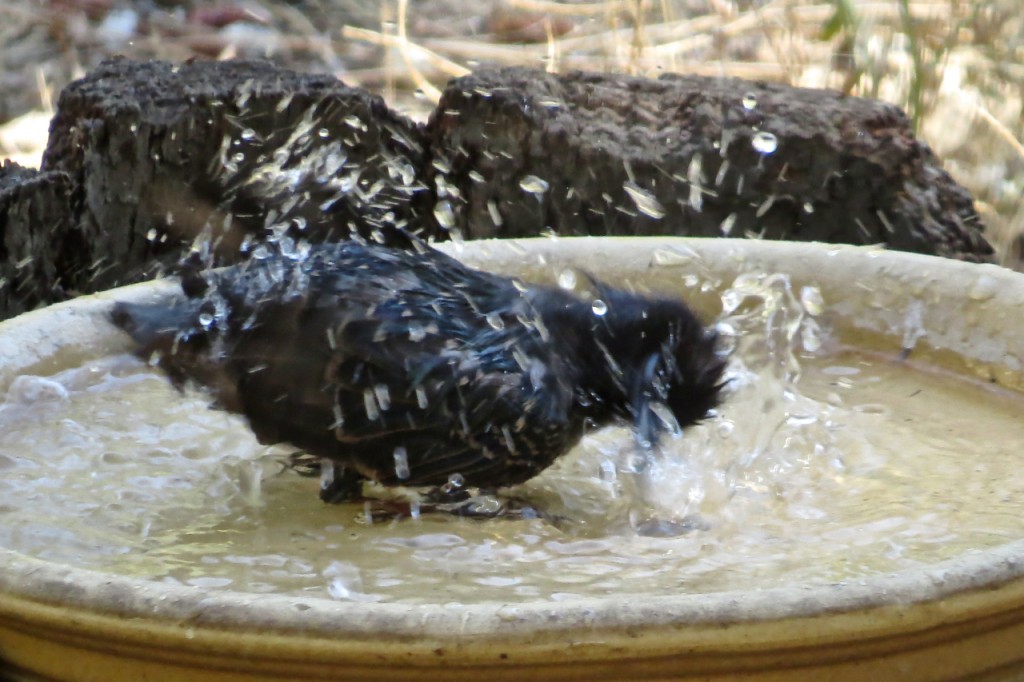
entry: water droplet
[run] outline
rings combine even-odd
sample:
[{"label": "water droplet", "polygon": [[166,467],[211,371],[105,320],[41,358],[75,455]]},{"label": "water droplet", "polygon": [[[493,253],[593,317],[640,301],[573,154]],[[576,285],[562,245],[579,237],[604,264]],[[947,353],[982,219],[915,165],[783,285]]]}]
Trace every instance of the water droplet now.
[{"label": "water droplet", "polygon": [[718,436],[723,439],[727,439],[731,437],[735,430],[735,424],[731,420],[725,419],[721,419],[715,427],[715,431]]},{"label": "water droplet", "polygon": [[423,386],[417,386],[415,389],[416,399],[417,397],[417,403],[420,409],[426,409],[429,405],[426,391]]},{"label": "water droplet", "polygon": [[752,137],[751,143],[755,150],[760,153],[766,155],[774,153],[778,147],[778,141],[775,135],[769,132],[759,131]]},{"label": "water droplet", "polygon": [[380,416],[380,414],[373,391],[369,388],[364,390],[363,394],[364,402],[364,407],[367,419],[371,421],[377,420]]},{"label": "water droplet", "polygon": [[456,224],[455,214],[449,201],[440,201],[435,206],[433,214],[439,225],[446,230],[450,230],[454,228]]},{"label": "water droplet", "polygon": [[200,325],[204,328],[208,328],[212,325],[214,321],[214,317],[211,313],[207,312],[202,312],[198,317],[198,321]]},{"label": "water droplet", "polygon": [[394,461],[396,477],[401,480],[407,479],[410,475],[410,471],[407,454],[407,449],[403,446],[397,446],[394,451]]},{"label": "water droplet", "polygon": [[232,162],[239,163],[245,160],[245,156],[243,152],[236,152],[232,157]]},{"label": "water droplet", "polygon": [[544,193],[548,190],[549,186],[548,182],[534,175],[526,175],[520,182],[521,189],[526,192],[539,195]]},{"label": "water droplet", "polygon": [[344,118],[344,123],[350,127],[357,130],[363,131],[367,131],[367,126],[358,116],[354,115],[350,115]]},{"label": "water droplet", "polygon": [[146,238],[149,241],[153,241],[158,237],[158,232],[155,228],[151,228],[147,233]]},{"label": "water droplet", "polygon": [[722,222],[719,227],[720,230],[723,236],[729,236],[734,226],[737,219],[737,213],[730,213]]},{"label": "water droplet", "polygon": [[325,139],[329,137],[330,133],[329,129],[321,127],[317,132],[318,138]]},{"label": "water droplet", "polygon": [[447,485],[454,489],[458,489],[464,487],[465,483],[465,480],[462,474],[458,473],[454,473],[449,476]]},{"label": "water droplet", "polygon": [[747,92],[742,99],[742,106],[748,110],[752,110],[756,108],[758,103],[757,96],[752,92]]},{"label": "water droplet", "polygon": [[505,324],[499,313],[493,312],[486,315],[485,318],[488,324],[494,329],[499,331],[505,329]]},{"label": "water droplet", "polygon": [[242,130],[240,134],[241,139],[246,141],[254,139],[257,133],[251,128],[247,128]]},{"label": "water droplet", "polygon": [[815,210],[813,203],[808,201],[803,204],[803,209],[805,213],[809,214],[813,214]]},{"label": "water droplet", "polygon": [[806,312],[813,316],[818,316],[822,314],[826,308],[819,288],[814,286],[803,286],[800,291],[800,302]]},{"label": "water droplet", "polygon": [[592,303],[592,310],[595,315],[600,316],[604,316],[608,311],[608,307],[606,303],[601,299],[595,299]]},{"label": "water droplet", "polygon": [[639,211],[644,214],[655,219],[660,219],[664,217],[665,213],[665,209],[652,193],[630,182],[624,183],[624,189],[633,201]]},{"label": "water droplet", "polygon": [[389,387],[385,384],[381,383],[374,386],[374,396],[382,411],[387,411],[390,407],[390,396]]},{"label": "water droplet", "polygon": [[560,288],[567,290],[574,290],[577,284],[577,276],[575,271],[571,269],[565,269],[558,275],[558,284]]}]

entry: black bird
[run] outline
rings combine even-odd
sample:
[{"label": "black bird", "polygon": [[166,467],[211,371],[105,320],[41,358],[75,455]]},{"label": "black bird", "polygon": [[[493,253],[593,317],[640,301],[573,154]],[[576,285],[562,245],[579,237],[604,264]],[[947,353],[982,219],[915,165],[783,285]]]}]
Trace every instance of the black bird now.
[{"label": "black bird", "polygon": [[725,361],[716,351],[716,334],[705,328],[682,301],[665,297],[641,296],[592,282],[597,297],[587,301],[559,288],[526,285],[519,280],[475,270],[422,243],[408,249],[353,242],[313,245],[301,259],[275,253],[224,269],[193,274],[182,279],[186,297],[159,304],[116,303],[111,319],[133,336],[143,358],[156,358],[177,387],[189,379],[208,387],[220,408],[245,415],[256,437],[265,444],[288,442],[345,470],[320,495],[331,502],[353,496],[364,477],[388,485],[442,485],[458,474],[467,486],[496,487],[521,483],[544,469],[579,440],[586,424],[601,425],[618,418],[632,421],[638,442],[649,447],[673,416],[681,428],[701,420],[719,403]]}]

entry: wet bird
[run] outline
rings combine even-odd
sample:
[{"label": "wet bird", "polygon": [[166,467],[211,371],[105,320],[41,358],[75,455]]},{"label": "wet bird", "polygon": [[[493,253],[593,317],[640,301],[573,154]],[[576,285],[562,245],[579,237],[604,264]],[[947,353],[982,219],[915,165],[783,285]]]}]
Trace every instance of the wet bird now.
[{"label": "wet bird", "polygon": [[156,359],[177,387],[190,380],[207,387],[219,407],[245,416],[256,437],[264,444],[287,442],[321,458],[334,473],[320,493],[328,502],[353,498],[366,478],[388,485],[437,486],[456,478],[467,486],[493,488],[521,483],[539,473],[579,440],[587,424],[598,426],[618,419],[631,421],[640,447],[651,447],[665,429],[691,425],[703,419],[719,403],[725,361],[716,350],[716,338],[680,299],[637,295],[592,281],[596,297],[587,300],[560,288],[527,285],[519,280],[475,270],[423,243],[407,249],[355,242],[314,245],[301,257],[272,253],[229,268],[194,273],[182,279],[185,296],[164,303],[117,303],[110,318],[136,340],[140,357]]}]

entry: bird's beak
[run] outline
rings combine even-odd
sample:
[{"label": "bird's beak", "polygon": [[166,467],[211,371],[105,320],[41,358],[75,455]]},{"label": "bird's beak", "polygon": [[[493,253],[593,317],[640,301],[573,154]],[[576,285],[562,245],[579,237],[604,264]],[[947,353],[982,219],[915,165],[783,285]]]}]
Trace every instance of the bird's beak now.
[{"label": "bird's beak", "polygon": [[656,441],[659,428],[651,408],[652,401],[657,400],[655,381],[657,369],[661,356],[657,353],[653,353],[645,359],[642,365],[642,370],[635,379],[631,399],[631,406],[634,418],[634,434],[638,444],[645,449],[652,448]]}]

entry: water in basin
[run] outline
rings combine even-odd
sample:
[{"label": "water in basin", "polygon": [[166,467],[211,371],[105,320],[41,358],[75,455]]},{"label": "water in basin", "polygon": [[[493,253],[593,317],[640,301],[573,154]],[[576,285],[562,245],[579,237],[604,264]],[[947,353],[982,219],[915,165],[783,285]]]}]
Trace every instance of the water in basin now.
[{"label": "water in basin", "polygon": [[676,594],[855,581],[990,548],[1024,536],[1024,469],[1018,461],[1024,439],[1024,396],[914,358],[902,359],[898,342],[888,351],[870,351],[842,343],[830,333],[828,307],[811,287],[797,288],[780,275],[739,277],[722,295],[718,324],[733,352],[728,400],[717,416],[643,456],[625,427],[596,430],[553,468],[515,491],[547,518],[473,520],[430,514],[368,523],[363,505],[323,505],[317,498],[318,482],[282,466],[291,448],[260,446],[240,419],[210,408],[201,391],[176,392],[157,371],[131,356],[103,357],[49,376],[21,376],[10,386],[0,410],[0,546],[70,565],[198,587],[322,596],[341,600],[418,603],[555,600],[636,593]]}]

